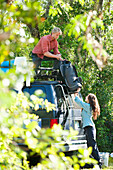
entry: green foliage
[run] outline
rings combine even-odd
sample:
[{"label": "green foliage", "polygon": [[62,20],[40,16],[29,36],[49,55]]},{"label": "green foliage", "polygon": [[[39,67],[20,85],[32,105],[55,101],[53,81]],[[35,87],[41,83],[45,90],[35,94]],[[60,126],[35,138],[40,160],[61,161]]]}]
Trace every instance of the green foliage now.
[{"label": "green foliage", "polygon": [[[59,37],[59,49],[63,57],[71,61],[76,66],[79,76],[81,76],[83,80],[83,87],[81,92],[84,98],[89,92],[95,93],[97,95],[101,109],[101,114],[99,118],[96,122],[97,132],[97,140],[100,152],[101,151],[113,152],[113,84],[112,86],[113,78],[113,46],[112,42],[113,33],[112,29],[113,25],[112,21],[113,13],[110,9],[111,4],[104,0],[103,8],[100,14],[99,11],[95,12],[95,1],[74,0],[72,1],[67,0],[64,2],[63,0],[57,1],[34,0],[24,1],[10,1],[8,4],[7,1],[1,0],[0,7],[0,63],[5,60],[13,59],[17,56],[26,56],[29,60],[29,52],[31,51],[38,41],[40,36],[48,34],[55,25],[59,27],[63,30],[63,35]],[[60,126],[56,127],[56,126],[52,129],[40,129],[37,123],[38,117],[32,114],[29,114],[28,110],[33,107],[37,110],[42,103],[42,99],[32,96],[32,102],[28,100],[28,98],[21,93],[17,95],[12,89],[24,86],[19,84],[22,76],[26,79],[27,74],[32,71],[32,77],[34,73],[32,69],[32,64],[22,68],[21,67],[20,72],[16,73],[15,68],[6,73],[0,72],[0,111],[1,115],[0,122],[0,159],[0,169],[30,169],[27,160],[27,153],[18,148],[16,144],[20,137],[32,151],[31,155],[35,153],[41,155],[42,161],[37,166],[38,168],[47,169],[72,169],[78,169],[86,163],[86,161],[91,162],[89,155],[91,152],[90,148],[87,150],[80,150],[78,155],[71,158],[66,156],[61,152],[57,152],[59,148],[54,145],[62,140],[62,134],[66,133],[69,138],[77,135],[71,128],[69,132],[64,132]],[[54,109],[54,105],[53,105],[47,101],[43,101],[43,107],[49,110]],[[34,32],[38,30],[39,36]],[[37,120],[32,122],[31,119]],[[26,125],[26,129],[22,127]],[[32,35],[37,38],[34,39]],[[23,164],[21,163],[23,158]]]},{"label": "green foliage", "polygon": [[[113,90],[112,86],[113,76],[112,71],[113,73],[113,57],[111,54],[113,53],[112,44],[112,29],[113,25],[111,21],[112,16],[112,10],[110,14],[108,5],[105,11],[103,8],[102,14],[98,15],[98,11],[93,11],[95,5],[93,0],[93,4],[88,4],[88,2],[85,2],[84,7],[81,7],[80,4],[73,2],[71,11],[69,11],[67,15],[60,16],[61,20],[59,22],[59,17],[47,17],[52,20],[48,23],[54,24],[56,23],[60,27],[61,27],[65,35],[59,38],[59,42],[61,54],[67,59],[71,61],[75,65],[80,76],[82,77],[83,81],[82,95],[85,97],[89,92],[95,93],[98,97],[101,109],[101,115],[99,119],[95,122],[97,127],[97,140],[99,147],[100,151],[107,151],[111,152],[112,150],[113,128],[112,130],[113,120]],[[102,65],[102,70],[99,70]],[[66,28],[64,25],[67,23]],[[107,65],[103,67],[103,64]],[[107,63],[105,62],[107,58]],[[102,50],[102,46],[104,47]],[[45,27],[46,29],[46,24]]]},{"label": "green foliage", "polygon": [[[82,167],[85,164],[83,160],[82,163],[78,161],[75,162],[73,161],[77,158],[73,157],[73,159],[66,157],[65,158],[65,154],[61,152],[58,152],[61,147],[63,151],[63,144],[62,146],[58,144],[62,139],[62,135],[66,135],[68,139],[73,138],[73,140],[76,136],[77,132],[72,129],[69,130],[71,131],[64,131],[60,125],[54,125],[53,129],[40,129],[40,128],[37,123],[38,119],[39,118],[35,115],[28,112],[29,108],[33,106],[32,102],[28,100],[28,98],[22,93],[18,93],[20,94],[15,93],[15,98],[16,96],[15,102],[10,106],[8,110],[4,108],[0,109],[1,113],[0,126],[0,132],[1,136],[0,141],[0,150],[1,148],[0,157],[1,157],[0,166],[1,169],[22,169],[20,168],[26,169],[30,169],[27,160],[27,153],[23,151],[19,148],[18,149],[17,144],[21,139],[21,142],[24,142],[28,147],[28,148],[32,150],[31,155],[36,154],[36,153],[40,155],[42,159],[42,162],[37,165],[38,169],[41,165],[42,169],[48,168],[51,169],[56,168],[54,169],[59,169],[59,167],[70,168],[73,164],[78,167],[79,170],[79,163]],[[91,152],[87,151],[87,157],[88,159],[94,161],[88,157]],[[84,151],[81,150],[80,149],[80,153],[81,157],[84,152]],[[52,109],[50,105],[49,104],[48,108]],[[24,124],[26,128],[22,128]],[[33,97],[32,96],[33,101],[35,101]],[[34,120],[35,121],[30,121],[30,120]],[[23,160],[23,165],[22,162],[22,158]],[[37,101],[39,104],[41,103]]]}]

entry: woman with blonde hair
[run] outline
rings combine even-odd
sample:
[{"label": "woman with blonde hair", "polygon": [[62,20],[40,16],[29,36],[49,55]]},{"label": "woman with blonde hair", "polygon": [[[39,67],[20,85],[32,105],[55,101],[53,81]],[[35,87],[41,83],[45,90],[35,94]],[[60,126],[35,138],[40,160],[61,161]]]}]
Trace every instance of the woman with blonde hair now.
[{"label": "woman with blonde hair", "polygon": [[[100,114],[100,108],[97,98],[94,94],[91,93],[86,96],[85,101],[84,103],[78,96],[78,92],[77,92],[73,95],[75,95],[75,102],[82,108],[82,112],[81,113],[83,121],[83,125],[84,131],[86,136],[87,144],[88,147],[92,147],[92,157],[99,162],[98,163],[98,164],[101,169],[101,163],[98,149],[96,141],[96,130],[95,125],[93,121],[93,118],[95,121]],[[78,90],[79,92],[79,89]]]}]

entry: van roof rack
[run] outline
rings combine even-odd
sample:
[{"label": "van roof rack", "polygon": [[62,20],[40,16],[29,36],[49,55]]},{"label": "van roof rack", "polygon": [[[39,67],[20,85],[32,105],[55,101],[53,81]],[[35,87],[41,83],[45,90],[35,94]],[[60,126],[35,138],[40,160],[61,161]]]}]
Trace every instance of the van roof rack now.
[{"label": "van roof rack", "polygon": [[[38,58],[38,63],[37,65],[34,61],[35,66],[35,70],[36,74],[34,77],[36,79],[48,80],[49,79],[54,79],[54,81],[62,80],[61,79],[61,77],[59,69],[60,65],[60,62],[62,62],[56,59],[50,58],[45,57],[47,58],[41,59]],[[45,63],[43,62],[48,61]],[[49,65],[48,67],[46,66]]]}]

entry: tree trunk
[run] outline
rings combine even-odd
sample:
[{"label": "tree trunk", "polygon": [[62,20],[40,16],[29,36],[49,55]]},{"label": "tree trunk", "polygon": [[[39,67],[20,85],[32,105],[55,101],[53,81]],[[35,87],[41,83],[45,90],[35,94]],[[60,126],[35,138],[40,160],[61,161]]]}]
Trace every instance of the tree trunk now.
[{"label": "tree trunk", "polygon": [[98,10],[101,10],[102,11],[103,0],[99,0]]},{"label": "tree trunk", "polygon": [[94,8],[97,12],[101,12],[102,10],[103,0],[95,0],[95,4]]},{"label": "tree trunk", "polygon": [[41,39],[40,38],[40,34],[38,26],[38,25],[37,23],[34,29],[34,26],[33,28],[31,24],[27,24],[27,25],[30,30],[31,35],[35,38]]},{"label": "tree trunk", "polygon": [[48,0],[48,5],[47,3],[46,11],[44,15],[45,19],[47,19],[49,14],[49,11],[50,7],[52,4],[51,0]]}]

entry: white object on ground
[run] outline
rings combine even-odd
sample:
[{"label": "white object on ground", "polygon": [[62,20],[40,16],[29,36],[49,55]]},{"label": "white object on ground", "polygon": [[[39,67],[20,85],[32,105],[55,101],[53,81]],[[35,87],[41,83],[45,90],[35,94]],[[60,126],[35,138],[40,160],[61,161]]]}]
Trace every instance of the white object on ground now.
[{"label": "white object on ground", "polygon": [[103,163],[106,167],[108,167],[109,157],[109,153],[107,152],[101,152],[99,153]]}]

